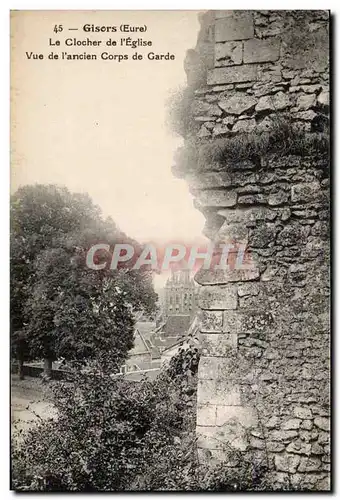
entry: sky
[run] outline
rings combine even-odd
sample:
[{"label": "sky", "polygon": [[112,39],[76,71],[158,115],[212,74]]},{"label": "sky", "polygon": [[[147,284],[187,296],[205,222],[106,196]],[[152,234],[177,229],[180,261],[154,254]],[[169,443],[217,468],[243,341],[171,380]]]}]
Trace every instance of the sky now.
[{"label": "sky", "polygon": [[[12,13],[11,32],[11,192],[21,185],[37,183],[55,183],[66,186],[73,192],[88,192],[96,204],[101,207],[105,215],[110,215],[124,232],[142,242],[150,240],[164,242],[176,239],[190,241],[200,236],[204,222],[203,216],[193,206],[193,201],[185,181],[176,179],[171,172],[174,153],[182,141],[168,130],[165,123],[167,97],[171,91],[187,83],[183,66],[186,50],[195,47],[199,27],[198,13],[194,11],[21,11]],[[175,61],[114,61],[92,60],[88,61],[48,60],[48,54],[66,52],[99,54],[104,51],[131,55],[137,50],[145,56],[149,51],[175,54]],[[88,33],[83,31],[84,24],[119,27],[123,23],[132,26],[148,26],[145,33]],[[153,41],[152,48],[133,49],[129,47],[107,47],[103,45],[109,38],[116,40],[129,36]],[[102,47],[64,46],[65,38],[102,40]],[[25,52],[43,54],[44,60],[28,59]],[[63,33],[54,33],[53,27],[63,25]],[[59,39],[61,46],[50,45]]]}]

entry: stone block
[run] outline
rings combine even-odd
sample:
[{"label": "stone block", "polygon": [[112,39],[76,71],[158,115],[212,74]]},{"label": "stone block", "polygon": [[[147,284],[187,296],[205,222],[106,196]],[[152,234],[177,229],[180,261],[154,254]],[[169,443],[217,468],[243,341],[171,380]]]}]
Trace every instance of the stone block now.
[{"label": "stone block", "polygon": [[273,127],[273,120],[266,116],[262,121],[257,124],[257,131],[260,132],[265,132],[270,131]]},{"label": "stone block", "polygon": [[313,110],[307,110],[309,111],[304,111],[296,113],[294,116],[300,120],[305,121],[312,122],[314,118],[318,116]]},{"label": "stone block", "polygon": [[223,311],[215,311],[203,310],[201,314],[200,328],[201,332],[222,332],[223,316]]},{"label": "stone block", "polygon": [[331,479],[328,474],[328,476],[320,480],[317,485],[317,489],[319,492],[326,491],[331,491]]},{"label": "stone block", "polygon": [[281,443],[268,441],[267,444],[267,451],[270,452],[274,453],[278,453],[284,450],[285,449],[285,445]]},{"label": "stone block", "polygon": [[211,213],[207,214],[205,224],[202,231],[203,235],[207,237],[208,239],[213,240],[221,227],[223,224],[225,219],[221,216],[214,212],[215,213]]},{"label": "stone block", "polygon": [[223,331],[230,334],[237,334],[242,332],[242,313],[238,311],[230,311],[230,314],[226,315],[225,315],[223,323]]},{"label": "stone block", "polygon": [[261,248],[265,248],[273,244],[275,241],[277,230],[276,225],[269,223],[263,224],[256,227],[250,232],[249,239],[249,243],[252,247]]},{"label": "stone block", "polygon": [[267,422],[265,422],[264,426],[269,429],[273,429],[279,427],[280,423],[281,422],[279,417],[275,416],[271,416]]},{"label": "stone block", "polygon": [[[219,210],[218,214],[226,218],[227,222],[242,222],[246,225],[246,222],[254,222],[260,220],[270,220],[276,216],[276,212],[273,210],[266,207],[253,207],[245,209],[240,210],[240,209]],[[255,182],[256,181],[251,179],[249,182]],[[250,175],[248,173],[247,177]]]},{"label": "stone block", "polygon": [[270,435],[271,440],[286,443],[288,443],[299,435],[297,431],[295,430],[288,430],[284,431],[278,430],[274,430]]},{"label": "stone block", "polygon": [[255,129],[256,125],[256,123],[255,119],[251,119],[247,120],[241,120],[235,123],[232,130],[233,132],[248,133]]},{"label": "stone block", "polygon": [[258,283],[245,283],[238,286],[238,296],[240,297],[251,296],[255,296],[259,295],[260,287]]},{"label": "stone block", "polygon": [[264,440],[256,437],[252,437],[250,440],[250,446],[252,449],[261,450],[265,450],[266,448],[266,444]]},{"label": "stone block", "polygon": [[225,445],[223,438],[223,434],[222,434],[220,429],[216,427],[198,425],[196,429],[197,441],[197,447],[201,449],[212,450],[222,450]]},{"label": "stone block", "polygon": [[318,417],[314,419],[314,423],[316,426],[317,427],[323,430],[328,431],[330,430],[330,420],[327,418],[322,417]]},{"label": "stone block", "polygon": [[303,69],[314,70],[320,73],[327,73],[329,61],[329,22],[326,26],[321,26],[317,29],[312,31],[305,29],[298,31],[293,25],[289,30],[285,32],[285,43],[286,47],[285,65],[287,69]]},{"label": "stone block", "polygon": [[211,357],[201,356],[199,363],[198,372],[198,376],[200,380],[216,380],[220,378],[222,379],[231,376],[234,370],[234,363],[233,359],[218,357]]},{"label": "stone block", "polygon": [[314,472],[322,470],[322,465],[320,459],[315,457],[301,457],[301,460],[298,469],[299,472]]},{"label": "stone block", "polygon": [[257,79],[257,65],[239,65],[241,66],[215,68],[208,71],[207,76],[207,85],[215,85],[235,83],[246,82],[255,82]]},{"label": "stone block", "polygon": [[278,38],[272,37],[267,39],[252,39],[244,41],[243,62],[246,63],[252,63],[273,62],[278,60],[280,56],[280,39]]},{"label": "stone block", "polygon": [[205,125],[202,125],[199,132],[198,131],[197,137],[202,138],[206,138],[211,136],[211,132],[207,129]]},{"label": "stone block", "polygon": [[258,268],[254,267],[255,268],[243,269],[219,270],[206,270],[202,269],[196,273],[194,278],[197,283],[202,285],[223,284],[227,284],[233,282],[242,282],[258,280],[260,275]]},{"label": "stone block", "polygon": [[300,457],[296,455],[292,455],[288,454],[284,453],[286,454],[279,455],[275,455],[274,461],[276,470],[293,474],[296,472],[300,462]]},{"label": "stone block", "polygon": [[249,429],[257,426],[258,422],[255,408],[250,407],[240,406],[218,406],[216,416],[216,426],[225,426],[229,424],[237,423],[242,429]]},{"label": "stone block", "polygon": [[207,334],[201,333],[200,338],[202,354],[206,356],[225,356],[229,354],[233,350],[237,350],[237,334],[225,334],[227,333],[219,334]]},{"label": "stone block", "polygon": [[215,23],[215,41],[218,42],[241,40],[252,38],[254,35],[254,27],[252,15],[250,12],[241,12],[243,13],[228,17],[217,19]]},{"label": "stone block", "polygon": [[234,407],[222,406],[217,408],[221,416],[225,414],[226,420],[224,417],[222,420],[223,424],[221,426],[217,427],[220,431],[220,439],[222,443],[224,443],[226,449],[230,450],[231,448],[240,451],[246,451],[249,446],[249,440],[246,429],[238,417],[239,415],[235,416],[229,420],[228,418],[229,408],[239,409],[243,409],[243,407]]},{"label": "stone block", "polygon": [[295,441],[290,443],[289,444],[286,449],[287,452],[302,455],[309,455],[311,452],[311,444],[309,443],[304,442],[299,439]]},{"label": "stone block", "polygon": [[307,110],[315,106],[316,102],[316,96],[313,94],[304,94],[300,96],[299,96],[296,103],[297,109],[298,111]]},{"label": "stone block", "polygon": [[272,95],[264,96],[259,99],[255,109],[257,113],[262,112],[279,111],[287,108],[291,103],[289,95],[281,91],[276,94]]},{"label": "stone block", "polygon": [[215,67],[224,66],[230,66],[242,64],[242,42],[227,42],[223,43],[215,43]]},{"label": "stone block", "polygon": [[[241,396],[238,384],[231,380],[229,376],[219,380],[213,379],[198,379],[197,392],[197,402],[198,406],[207,404],[219,406],[223,405],[236,406],[240,406]],[[220,369],[219,373],[221,373]]]},{"label": "stone block", "polygon": [[274,193],[270,193],[268,199],[268,204],[271,206],[277,206],[282,205],[288,202],[289,198],[289,194],[284,191],[280,190]]},{"label": "stone block", "polygon": [[264,311],[256,311],[251,310],[247,311],[243,311],[242,313],[238,311],[225,311],[224,315],[223,326],[223,331],[228,333],[232,333],[267,332],[273,329],[273,318],[270,312]]},{"label": "stone block", "polygon": [[226,127],[231,128],[234,123],[236,118],[235,116],[229,116],[231,115],[224,117],[222,120],[222,124],[228,126]]},{"label": "stone block", "polygon": [[[198,376],[200,381],[203,380],[210,380],[215,381],[217,377],[217,372],[218,366],[220,362],[220,358],[208,357],[202,356],[199,363],[198,372]],[[214,391],[215,389],[215,383],[214,385]]]},{"label": "stone block", "polygon": [[284,227],[282,231],[278,234],[277,239],[277,244],[281,245],[286,247],[296,245],[306,241],[306,236],[308,236],[304,234],[303,228],[296,224],[291,224]]},{"label": "stone block", "polygon": [[[253,172],[237,170],[232,172],[233,183],[238,186],[243,186],[251,184],[256,184],[258,180],[259,176],[257,172]],[[249,165],[249,161],[245,161],[247,162],[241,164],[241,168],[251,168],[251,165]],[[248,217],[244,217],[245,220]]]},{"label": "stone block", "polygon": [[212,404],[207,404],[203,405],[198,405],[197,408],[197,426],[215,426],[216,424],[216,405]]},{"label": "stone block", "polygon": [[313,426],[313,421],[311,420],[303,420],[301,424],[301,428],[305,430],[312,430]]},{"label": "stone block", "polygon": [[314,201],[320,197],[321,189],[319,182],[316,181],[314,182],[297,184],[291,187],[291,196],[292,202],[299,202],[306,203]]},{"label": "stone block", "polygon": [[197,425],[196,430],[197,442],[197,446],[199,449],[208,450],[216,449],[219,447],[221,447],[219,442],[215,439],[216,427],[209,427],[202,425]]},{"label": "stone block", "polygon": [[217,406],[217,407],[226,405],[229,406],[241,406],[241,394],[240,387],[234,382],[224,378],[217,380],[216,385],[216,394],[213,400]]},{"label": "stone block", "polygon": [[226,286],[211,286],[201,287],[198,294],[198,299],[197,303],[200,308],[206,310],[227,310],[232,309],[232,310],[237,308],[237,289],[235,285],[230,285]]},{"label": "stone block", "polygon": [[322,455],[324,454],[324,450],[323,450],[322,446],[321,446],[317,443],[312,443],[311,448],[311,454],[314,455]]},{"label": "stone block", "polygon": [[228,124],[221,123],[217,123],[213,130],[213,135],[214,137],[218,137],[223,136],[230,133],[230,126],[226,125]]},{"label": "stone block", "polygon": [[245,224],[235,223],[229,223],[227,220],[222,226],[216,235],[215,238],[218,242],[231,243],[233,242],[246,244],[248,241],[248,235],[249,231]]},{"label": "stone block", "polygon": [[192,114],[199,117],[201,116],[205,116],[209,117],[216,116],[216,117],[221,116],[222,112],[220,108],[215,104],[206,102],[204,101],[194,100],[191,109]]},{"label": "stone block", "polygon": [[301,419],[295,418],[291,419],[290,419],[283,423],[282,428],[284,430],[294,430],[299,429],[301,421]]},{"label": "stone block", "polygon": [[[267,202],[267,197],[265,194],[259,193],[261,194],[247,195],[239,195],[238,198],[238,204],[241,205],[247,205],[266,204]],[[239,126],[237,130],[240,130]]]},{"label": "stone block", "polygon": [[213,379],[208,380],[199,378],[198,380],[197,387],[197,405],[202,404],[200,405],[209,404],[216,404],[214,403],[213,403],[213,399],[216,394],[216,381],[217,380]]},{"label": "stone block", "polygon": [[231,207],[236,205],[237,198],[237,194],[235,191],[219,190],[203,190],[199,191],[198,190],[197,201],[202,207]]},{"label": "stone block", "polygon": [[319,95],[317,98],[317,103],[321,106],[329,107],[330,100],[329,97],[329,92],[324,90],[323,90]]},{"label": "stone block", "polygon": [[257,99],[251,96],[244,94],[237,93],[230,97],[225,98],[221,99],[218,103],[219,107],[223,109],[226,112],[231,114],[240,115],[252,110],[257,103]]}]

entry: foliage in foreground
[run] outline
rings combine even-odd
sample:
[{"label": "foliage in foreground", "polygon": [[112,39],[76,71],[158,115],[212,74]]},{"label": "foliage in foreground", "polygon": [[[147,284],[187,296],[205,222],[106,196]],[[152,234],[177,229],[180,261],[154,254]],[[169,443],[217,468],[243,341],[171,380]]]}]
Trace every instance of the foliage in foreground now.
[{"label": "foliage in foreground", "polygon": [[54,384],[54,403],[58,412],[58,419],[42,421],[21,439],[14,442],[12,461],[13,488],[19,491],[131,491],[174,490],[181,491],[208,490],[229,491],[253,489],[258,478],[252,464],[244,462],[237,470],[221,465],[216,468],[198,466],[195,440],[197,368],[199,356],[197,350],[189,348],[181,351],[155,381],[144,380],[138,383],[115,379],[104,373],[76,373],[72,382]]}]

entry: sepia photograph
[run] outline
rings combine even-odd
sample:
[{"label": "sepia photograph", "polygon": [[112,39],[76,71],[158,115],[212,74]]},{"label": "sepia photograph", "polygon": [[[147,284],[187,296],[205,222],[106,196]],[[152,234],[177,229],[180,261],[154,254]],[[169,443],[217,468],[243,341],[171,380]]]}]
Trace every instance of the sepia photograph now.
[{"label": "sepia photograph", "polygon": [[273,492],[332,492],[331,407],[331,198],[330,94],[331,10],[98,10],[10,10],[10,363],[10,490],[17,492]]}]

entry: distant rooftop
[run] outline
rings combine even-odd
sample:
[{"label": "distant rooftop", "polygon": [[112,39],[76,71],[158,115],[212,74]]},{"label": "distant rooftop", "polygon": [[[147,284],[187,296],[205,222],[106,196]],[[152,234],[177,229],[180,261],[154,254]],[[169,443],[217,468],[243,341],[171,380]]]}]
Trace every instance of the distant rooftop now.
[{"label": "distant rooftop", "polygon": [[167,318],[163,331],[165,337],[179,337],[185,335],[188,331],[190,326],[191,320],[190,315],[172,315]]}]

